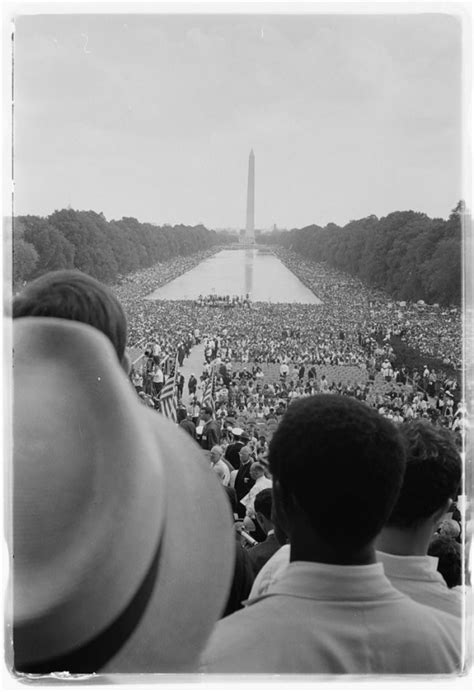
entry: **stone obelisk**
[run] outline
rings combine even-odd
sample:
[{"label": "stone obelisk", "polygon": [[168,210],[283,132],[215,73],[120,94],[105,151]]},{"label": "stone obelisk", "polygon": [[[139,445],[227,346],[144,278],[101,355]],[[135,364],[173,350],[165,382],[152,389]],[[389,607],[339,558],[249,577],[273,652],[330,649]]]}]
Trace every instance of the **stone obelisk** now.
[{"label": "stone obelisk", "polygon": [[245,235],[245,242],[252,245],[255,241],[255,233],[254,235],[255,225],[254,207],[255,197],[255,156],[252,148],[249,155],[248,176],[247,201],[246,228]]}]

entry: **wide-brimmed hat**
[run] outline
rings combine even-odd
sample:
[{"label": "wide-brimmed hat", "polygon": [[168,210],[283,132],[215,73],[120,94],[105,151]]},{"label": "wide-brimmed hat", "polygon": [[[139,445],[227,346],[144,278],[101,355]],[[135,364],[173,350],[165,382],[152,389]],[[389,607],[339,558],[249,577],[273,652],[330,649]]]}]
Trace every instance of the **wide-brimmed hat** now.
[{"label": "wide-brimmed hat", "polygon": [[120,366],[110,341],[100,331],[78,322],[43,317],[16,319],[13,324],[14,350],[14,399],[12,480],[12,612],[7,615],[13,628],[14,670],[47,673],[51,671],[125,673],[182,672],[193,670],[216,620],[220,617],[229,591],[235,550],[228,502],[217,479],[195,443],[179,427],[143,406]]}]

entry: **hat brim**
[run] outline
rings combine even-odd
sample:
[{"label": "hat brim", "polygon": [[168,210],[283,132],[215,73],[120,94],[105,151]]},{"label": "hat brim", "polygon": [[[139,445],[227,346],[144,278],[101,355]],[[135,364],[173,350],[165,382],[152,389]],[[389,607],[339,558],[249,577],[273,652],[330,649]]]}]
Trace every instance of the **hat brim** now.
[{"label": "hat brim", "polygon": [[[109,340],[98,330],[76,322],[43,317],[17,319],[14,323],[15,365],[14,503],[13,583],[14,587],[15,653],[23,646],[24,659],[34,663],[57,658],[87,644],[114,623],[134,598],[158,549],[159,566],[144,611],[110,657],[96,669],[78,672],[129,673],[167,673],[192,671],[216,621],[220,617],[229,592],[235,554],[230,507],[218,479],[210,469],[198,445],[175,424],[143,406],[119,364]],[[62,495],[60,515],[53,502],[63,468],[74,469],[83,456],[91,470],[86,485],[92,489],[92,498],[71,484],[74,474],[65,474],[66,490],[71,490],[71,500],[80,499],[86,510],[76,517],[70,501]],[[48,546],[56,534],[58,548],[54,563],[46,550],[27,535],[46,537]],[[32,494],[44,491],[40,510],[30,502]],[[67,517],[67,534],[55,517]],[[41,518],[48,523],[48,535],[41,533]],[[33,564],[41,556],[41,578]],[[88,442],[100,431],[97,445]],[[51,449],[57,460],[50,465]],[[27,561],[32,548],[34,560]]]},{"label": "hat brim", "polygon": [[[229,591],[235,556],[230,528],[231,511],[227,498],[215,474],[210,469],[198,445],[191,440],[187,434],[161,416],[145,410],[155,431],[157,443],[161,449],[166,482],[166,519],[160,552],[160,563],[154,593],[138,628],[118,653],[101,671],[105,673],[167,673],[193,671],[204,644],[222,613]],[[150,640],[165,643],[162,648],[149,647]],[[180,453],[176,453],[178,437]]]}]

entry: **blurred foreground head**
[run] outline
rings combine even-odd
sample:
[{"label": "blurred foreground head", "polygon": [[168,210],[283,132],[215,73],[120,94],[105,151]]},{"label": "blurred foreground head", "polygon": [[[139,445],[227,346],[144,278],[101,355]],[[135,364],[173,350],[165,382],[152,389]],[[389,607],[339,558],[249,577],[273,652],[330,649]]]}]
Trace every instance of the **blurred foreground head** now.
[{"label": "blurred foreground head", "polygon": [[30,283],[13,299],[12,314],[13,318],[30,316],[53,317],[81,322],[92,326],[105,334],[111,340],[120,362],[124,361],[127,338],[127,321],[122,306],[111,289],[94,278],[78,270],[58,270],[43,275]]},{"label": "blurred foreground head", "polygon": [[269,455],[277,515],[293,541],[295,526],[304,527],[335,553],[360,549],[370,544],[381,529],[392,509],[401,486],[405,465],[405,455],[401,436],[393,424],[369,407],[350,397],[335,395],[315,395],[292,403],[271,440]]},{"label": "blurred foreground head", "polygon": [[123,673],[181,672],[192,670],[217,618],[225,604],[233,566],[234,547],[228,503],[199,449],[180,428],[141,406],[114,356],[110,341],[95,328],[76,322],[43,317],[16,319],[13,324],[14,348],[14,403],[12,523],[11,543],[13,612],[8,615],[13,632],[14,666],[16,672],[49,673],[53,671]]}]

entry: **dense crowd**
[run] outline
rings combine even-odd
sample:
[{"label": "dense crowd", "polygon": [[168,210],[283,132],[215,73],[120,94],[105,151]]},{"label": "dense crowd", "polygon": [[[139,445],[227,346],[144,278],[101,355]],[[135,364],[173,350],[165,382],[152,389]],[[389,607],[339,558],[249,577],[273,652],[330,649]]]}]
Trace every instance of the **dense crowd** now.
[{"label": "dense crowd", "polygon": [[[126,346],[127,320],[115,293],[85,274],[65,271],[40,277],[14,299],[15,409],[13,527],[13,670],[19,674],[160,673],[173,672],[299,674],[460,674],[465,668],[462,616],[464,594],[462,557],[463,525],[459,439],[439,419],[456,417],[449,392],[442,392],[427,368],[421,374],[426,389],[392,373],[389,343],[380,344],[377,335],[324,334],[326,357],[315,363],[298,351],[298,338],[312,348],[307,324],[290,325],[285,311],[272,362],[265,343],[260,362],[243,362],[234,370],[232,325],[201,322],[202,312],[220,309],[183,303],[180,324],[164,342],[152,338],[164,325],[153,325],[151,335],[144,333],[146,364],[152,366],[152,402],[166,390],[162,362],[174,354],[178,371],[193,347],[203,348],[203,374],[176,381],[188,406],[179,408],[179,430],[162,416],[141,407],[125,375],[131,371]],[[367,375],[365,383],[335,383],[333,367]],[[433,400],[438,402],[439,418],[429,421]],[[198,310],[196,323],[184,318]]]},{"label": "dense crowd", "polygon": [[[428,306],[392,303],[383,293],[367,289],[360,281],[322,265],[316,265],[287,250],[277,249],[278,256],[323,301],[317,305],[244,303],[245,309],[228,312],[227,305],[232,297],[218,296],[215,301],[201,297],[196,301],[175,300],[171,302],[142,299],[156,287],[188,269],[191,260],[184,258],[156,268],[155,283],[151,270],[128,278],[116,291],[127,311],[130,327],[129,340],[133,354],[135,384],[150,396],[154,393],[153,379],[159,369],[168,375],[176,360],[179,368],[194,346],[204,347],[203,370],[194,374],[197,379],[196,402],[203,394],[211,363],[217,362],[214,397],[219,420],[238,420],[252,427],[272,411],[279,419],[291,401],[319,392],[330,392],[348,395],[364,401],[395,421],[423,417],[443,426],[459,429],[463,424],[459,379],[444,370],[429,368],[423,363],[423,356],[437,354],[447,366],[459,365],[461,349],[460,313]],[[419,367],[396,366],[392,336],[405,340],[419,355]],[[179,394],[187,389],[181,381]]]},{"label": "dense crowd", "polygon": [[244,296],[225,294],[210,294],[205,296],[199,295],[196,301],[197,306],[233,308],[238,307],[250,307],[250,297],[248,293]]},{"label": "dense crowd", "polygon": [[462,342],[460,336],[462,332],[462,314],[459,308],[442,308],[438,305],[429,306],[422,301],[411,303],[404,301],[394,302],[384,292],[368,288],[359,280],[332,269],[328,269],[327,265],[311,262],[302,258],[298,255],[282,248],[275,248],[275,253],[288,268],[306,285],[328,305],[335,304],[335,313],[343,309],[343,302],[348,309],[347,314],[348,322],[356,331],[363,330],[369,325],[389,339],[391,334],[397,334],[410,345],[422,354],[435,356],[448,365],[460,369],[462,361]]}]

